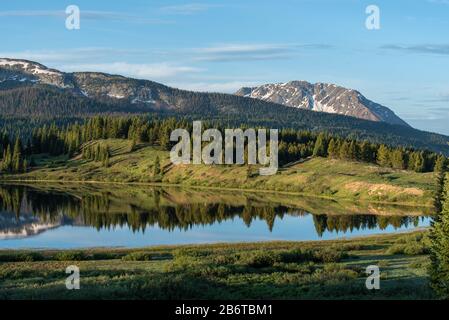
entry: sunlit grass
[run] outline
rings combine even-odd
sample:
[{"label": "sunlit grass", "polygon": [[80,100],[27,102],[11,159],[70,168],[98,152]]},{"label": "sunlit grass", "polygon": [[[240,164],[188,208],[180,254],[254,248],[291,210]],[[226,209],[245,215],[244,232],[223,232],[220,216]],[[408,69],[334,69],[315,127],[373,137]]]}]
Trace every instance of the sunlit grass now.
[{"label": "sunlit grass", "polygon": [[[37,252],[19,251],[0,251],[0,298],[7,299],[161,299],[366,299],[428,299],[434,297],[428,285],[426,273],[429,260],[425,252],[410,249],[407,253],[392,253],[391,248],[402,244],[411,249],[420,248],[427,240],[427,236],[422,231],[409,234],[374,236],[355,239],[314,242],[277,242],[174,246],[164,246],[139,249],[92,249],[81,251],[45,251]],[[69,265],[78,265],[81,273],[81,290],[70,291],[65,288],[65,268]],[[366,266],[379,265],[381,272],[381,290],[370,291],[365,288]]]}]

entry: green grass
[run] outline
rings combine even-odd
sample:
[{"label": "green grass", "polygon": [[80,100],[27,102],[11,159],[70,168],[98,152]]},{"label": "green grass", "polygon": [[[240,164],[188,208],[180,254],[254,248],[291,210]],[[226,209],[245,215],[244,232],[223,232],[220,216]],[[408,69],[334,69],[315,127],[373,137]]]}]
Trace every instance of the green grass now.
[{"label": "green grass", "polygon": [[[52,157],[41,155],[35,157],[36,168],[25,174],[15,175],[5,175],[0,178],[4,180],[81,181],[107,181],[131,183],[157,183],[199,187],[275,191],[340,199],[374,202],[432,206],[436,180],[434,173],[422,173],[384,168],[371,164],[319,158],[314,158],[287,168],[281,168],[277,174],[272,176],[258,176],[258,166],[212,165],[187,165],[173,166],[170,161],[168,152],[156,147],[143,144],[137,146],[136,150],[130,152],[131,142],[126,140],[110,139],[96,141],[91,143],[107,144],[112,152],[109,167],[104,167],[100,162],[88,161],[79,158],[67,159],[63,157]],[[153,164],[156,157],[161,159],[163,175],[153,176]]]},{"label": "green grass", "polygon": [[[311,242],[275,242],[151,247],[140,249],[95,249],[71,251],[0,251],[0,299],[431,299],[435,298],[429,287],[426,272],[429,260],[425,252],[420,250],[428,241],[427,235],[421,231],[409,234],[375,236],[346,240]],[[70,265],[78,265],[81,275],[81,290],[68,291],[65,287],[65,268]],[[381,272],[380,290],[370,291],[365,288],[366,266],[379,265]],[[398,252],[390,248],[404,246],[409,249]]]}]

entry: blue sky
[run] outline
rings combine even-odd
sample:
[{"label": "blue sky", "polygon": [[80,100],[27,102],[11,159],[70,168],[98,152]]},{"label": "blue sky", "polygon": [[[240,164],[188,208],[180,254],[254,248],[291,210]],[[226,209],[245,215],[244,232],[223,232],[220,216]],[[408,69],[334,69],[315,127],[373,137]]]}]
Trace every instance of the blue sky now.
[{"label": "blue sky", "polygon": [[[370,99],[389,107],[410,124],[421,129],[449,134],[449,0],[294,0],[157,1],[131,0],[114,2],[94,0],[49,1],[18,0],[1,3],[0,12],[0,57],[31,59],[64,71],[101,71],[148,79],[181,88],[203,91],[235,92],[239,87],[294,80],[306,80],[312,82],[328,82],[356,89]],[[68,5],[77,5],[81,11],[81,30],[66,30],[65,25],[65,10]],[[380,30],[369,30],[365,27],[366,7],[373,4],[380,8]]]}]

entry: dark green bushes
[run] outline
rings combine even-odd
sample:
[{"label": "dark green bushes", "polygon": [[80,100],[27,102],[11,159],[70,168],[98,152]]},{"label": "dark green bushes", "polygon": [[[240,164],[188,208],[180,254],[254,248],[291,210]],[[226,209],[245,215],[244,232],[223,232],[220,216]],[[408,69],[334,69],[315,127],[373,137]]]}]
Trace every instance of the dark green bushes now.
[{"label": "dark green bushes", "polygon": [[37,252],[22,252],[24,253],[3,254],[0,255],[0,262],[26,262],[41,261],[45,259],[45,258],[41,253]]},{"label": "dark green bushes", "polygon": [[403,238],[399,240],[387,250],[387,254],[396,255],[394,254],[417,255],[421,255],[428,254],[430,250],[430,240],[427,235],[419,234],[411,235]]},{"label": "dark green bushes", "polygon": [[145,252],[132,252],[122,257],[122,260],[127,261],[148,261],[152,260],[152,254]]},{"label": "dark green bushes", "polygon": [[62,251],[57,253],[53,256],[54,261],[55,260],[62,261],[81,261],[86,260],[89,258],[88,257],[84,252],[80,251]]},{"label": "dark green bushes", "polygon": [[277,263],[304,263],[308,262],[321,263],[334,263],[339,262],[343,259],[348,257],[348,254],[342,251],[333,248],[325,249],[301,249],[295,249],[277,252],[259,250],[261,251],[255,251],[249,254],[242,259],[244,263],[250,267],[257,268],[270,267]]}]

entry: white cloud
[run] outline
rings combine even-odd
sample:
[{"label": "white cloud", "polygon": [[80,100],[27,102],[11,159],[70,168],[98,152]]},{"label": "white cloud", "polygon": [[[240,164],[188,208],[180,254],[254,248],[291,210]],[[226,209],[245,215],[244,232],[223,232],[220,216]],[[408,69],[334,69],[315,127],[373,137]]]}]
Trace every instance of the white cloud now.
[{"label": "white cloud", "polygon": [[[130,22],[134,23],[151,24],[166,24],[173,23],[173,21],[158,19],[149,18],[141,16],[131,15],[118,12],[83,10],[81,7],[80,13],[82,19],[97,20],[120,21]],[[14,10],[12,11],[0,11],[0,17],[50,17],[65,18],[67,15],[64,10]]]},{"label": "white cloud", "polygon": [[448,5],[449,4],[449,0],[427,0],[427,2],[435,4],[444,4]]},{"label": "white cloud", "polygon": [[161,79],[173,77],[182,74],[197,73],[202,71],[202,69],[188,66],[184,66],[170,63],[164,63],[138,64],[139,63],[133,64],[125,62],[115,62],[111,63],[81,64],[69,64],[64,66],[64,71],[93,71],[114,74],[146,79]]},{"label": "white cloud", "polygon": [[85,47],[83,48],[77,48],[61,50],[29,50],[13,52],[14,51],[6,51],[0,52],[0,57],[4,57],[30,60],[42,63],[54,63],[80,61],[91,61],[95,59],[102,59],[113,56],[129,56],[144,55],[148,53],[139,50],[93,47]]},{"label": "white cloud", "polygon": [[241,81],[231,81],[229,82],[221,82],[217,83],[203,82],[172,82],[168,84],[171,86],[182,89],[194,91],[207,92],[217,92],[230,93],[234,93],[242,87],[251,87],[256,86],[261,84],[259,82]]},{"label": "white cloud", "polygon": [[398,51],[413,53],[433,54],[448,55],[449,53],[449,45],[447,44],[427,44],[405,45],[401,45],[392,44],[388,45],[385,45],[380,48],[383,49]]},{"label": "white cloud", "polygon": [[62,10],[52,10],[54,11],[48,10],[14,10],[12,11],[0,11],[0,17],[52,17],[50,16],[57,17],[63,17],[67,14]]},{"label": "white cloud", "polygon": [[188,4],[168,6],[167,6],[160,8],[161,11],[170,14],[172,14],[189,15],[197,13],[206,11],[212,8],[220,7],[220,5],[213,4],[195,3],[192,3]]},{"label": "white cloud", "polygon": [[222,62],[233,61],[264,60],[287,59],[302,50],[311,49],[327,49],[332,47],[324,44],[278,44],[274,43],[244,44],[235,44],[229,43],[213,46],[193,49],[192,52],[196,54],[195,60],[200,61],[213,61]]}]

